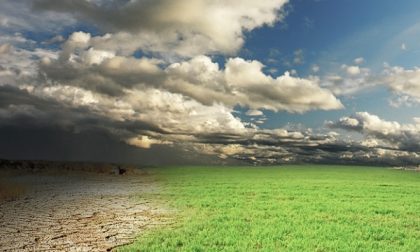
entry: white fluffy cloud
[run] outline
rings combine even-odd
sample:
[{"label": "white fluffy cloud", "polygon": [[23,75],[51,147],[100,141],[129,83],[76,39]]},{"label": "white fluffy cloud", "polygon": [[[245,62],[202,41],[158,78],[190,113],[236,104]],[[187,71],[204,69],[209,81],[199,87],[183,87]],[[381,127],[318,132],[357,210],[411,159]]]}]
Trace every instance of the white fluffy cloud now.
[{"label": "white fluffy cloud", "polygon": [[359,75],[361,72],[361,70],[359,66],[343,66],[343,67],[349,75],[354,76]]},{"label": "white fluffy cloud", "polygon": [[358,66],[363,63],[362,58],[355,59],[355,63],[361,62],[356,65],[341,65],[341,72],[330,74],[322,78],[322,86],[329,89],[336,95],[350,95],[365,89],[380,86],[388,87],[389,89],[395,96],[390,99],[390,105],[394,107],[400,107],[401,105],[412,106],[416,105],[420,103],[420,69],[416,67],[412,69],[407,69],[397,66],[392,67],[387,64],[385,64],[383,72],[379,74],[372,74],[370,69]]},{"label": "white fluffy cloud", "polygon": [[262,111],[254,109],[251,109],[247,111],[246,114],[246,115],[251,116],[263,116],[264,114]]},{"label": "white fluffy cloud", "polygon": [[185,94],[205,104],[210,104],[216,102],[220,102],[229,106],[240,105],[248,107],[252,109],[266,109],[274,111],[284,110],[291,112],[303,112],[314,109],[322,109],[326,110],[339,109],[343,107],[340,101],[328,90],[320,87],[317,79],[306,79],[289,76],[289,73],[273,78],[263,72],[263,65],[257,61],[248,61],[241,58],[232,58],[227,61],[224,70],[220,70],[218,64],[211,61],[211,59],[205,56],[198,56],[186,62],[173,64],[168,67],[166,72],[170,75],[166,85],[171,91]]},{"label": "white fluffy cloud", "polygon": [[130,145],[132,145],[140,148],[149,149],[154,144],[172,144],[172,142],[166,141],[157,140],[152,138],[148,136],[136,136],[138,137],[134,137],[127,140],[125,141]]},{"label": "white fluffy cloud", "polygon": [[174,53],[184,56],[193,56],[199,54],[216,53],[233,54],[244,44],[244,32],[266,25],[271,25],[283,17],[279,12],[288,0],[266,0],[256,1],[244,0],[224,1],[199,0],[191,1],[186,0],[176,1],[167,0],[159,1],[102,1],[66,0],[61,1],[47,0],[36,0],[34,6],[39,10],[47,10],[72,15],[96,25],[106,32],[113,33],[113,39],[97,41],[97,46],[106,46],[108,50],[123,47],[134,50],[139,49],[160,53]]},{"label": "white fluffy cloud", "polygon": [[194,57],[190,60],[174,63],[167,66],[161,66],[159,60],[147,58],[136,59],[132,57],[116,56],[115,52],[99,50],[86,46],[92,38],[87,34],[78,32],[71,35],[69,39],[64,45],[58,60],[54,61],[46,61],[41,64],[41,69],[47,77],[60,83],[66,85],[80,86],[85,88],[110,94],[114,93],[120,95],[127,88],[141,89],[145,87],[155,87],[189,97],[205,105],[222,104],[230,108],[239,105],[253,109],[265,109],[275,111],[304,112],[317,109],[328,110],[343,108],[341,103],[330,91],[319,86],[319,80],[315,78],[307,79],[290,76],[288,73],[274,78],[264,73],[263,66],[260,62],[235,58],[228,59],[224,69],[220,69],[218,64],[212,61],[210,57],[202,55]]},{"label": "white fluffy cloud", "polygon": [[401,67],[392,67],[386,66],[385,70],[384,83],[395,93],[400,97],[400,102],[394,104],[403,103],[408,103],[413,102],[420,103],[420,68],[409,69],[405,69]]},{"label": "white fluffy cloud", "polygon": [[420,104],[420,68],[407,69],[397,66],[389,66],[386,62],[382,72],[378,74],[373,74],[369,68],[362,67],[359,65],[363,63],[363,58],[358,58],[354,60],[356,65],[349,65],[343,64],[340,70],[335,73],[329,74],[321,78],[321,82],[322,86],[331,90],[334,94],[339,96],[346,95],[351,95],[366,89],[377,87],[387,87],[395,96],[390,98],[390,105],[394,107],[399,107],[403,105],[408,106],[414,106]]},{"label": "white fluffy cloud", "polygon": [[354,58],[354,63],[357,65],[363,64],[365,61],[363,57],[359,57],[355,59]]},{"label": "white fluffy cloud", "polygon": [[375,115],[370,114],[367,112],[357,112],[355,115],[341,118],[338,122],[330,123],[330,126],[334,128],[338,128],[355,131],[364,134],[367,138],[364,143],[370,145],[375,142],[375,147],[379,142],[385,147],[393,149],[399,149],[407,151],[417,152],[420,151],[420,125],[415,117],[415,124],[401,124],[397,122],[384,120]]},{"label": "white fluffy cloud", "polygon": [[373,87],[379,84],[378,80],[376,76],[372,76],[371,71],[369,68],[360,67],[359,65],[363,63],[363,58],[358,58],[354,60],[356,65],[349,65],[343,64],[337,72],[324,76],[321,81],[323,86],[331,90],[334,94],[339,95],[351,95],[360,91],[366,89]]}]

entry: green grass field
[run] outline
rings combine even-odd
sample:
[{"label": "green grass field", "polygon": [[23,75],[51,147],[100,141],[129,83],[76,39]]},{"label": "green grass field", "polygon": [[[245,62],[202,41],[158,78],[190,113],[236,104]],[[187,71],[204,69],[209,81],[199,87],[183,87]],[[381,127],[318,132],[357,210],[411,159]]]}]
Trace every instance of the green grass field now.
[{"label": "green grass field", "polygon": [[153,230],[143,235],[133,244],[119,249],[123,251],[420,251],[420,173],[383,168],[339,166],[311,166],[251,167],[177,167],[158,169],[153,171],[164,188],[159,194],[147,196],[153,199],[159,199],[178,211],[175,225]]}]

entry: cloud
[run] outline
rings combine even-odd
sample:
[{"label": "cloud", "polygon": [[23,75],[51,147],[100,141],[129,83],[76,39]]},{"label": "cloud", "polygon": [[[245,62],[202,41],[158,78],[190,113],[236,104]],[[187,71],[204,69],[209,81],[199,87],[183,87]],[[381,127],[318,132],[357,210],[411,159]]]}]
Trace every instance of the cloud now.
[{"label": "cloud", "polygon": [[293,62],[294,65],[300,65],[304,63],[304,53],[302,49],[297,49],[299,50],[294,51],[294,55]]},{"label": "cloud", "polygon": [[409,107],[414,107],[418,105],[419,103],[418,99],[414,97],[408,95],[394,94],[394,95],[388,98],[389,105],[392,107],[397,108],[404,107],[402,106]]},{"label": "cloud", "polygon": [[251,116],[263,116],[264,114],[262,111],[254,109],[251,109],[247,111],[246,114],[246,115]]},{"label": "cloud", "polygon": [[32,41],[23,38],[21,34],[15,34],[12,36],[8,36],[0,37],[0,85],[4,84],[17,85],[32,83],[37,79],[38,69],[38,64],[39,60],[45,57],[53,59],[57,57],[57,54],[53,51],[46,49],[38,48],[33,45]]},{"label": "cloud", "polygon": [[70,16],[65,14],[53,12],[47,12],[40,15],[32,10],[32,1],[24,1],[4,0],[0,2],[0,32],[5,33],[13,33],[17,31],[21,32],[24,31],[38,31],[47,32],[45,31],[57,32],[66,26],[70,26],[75,24],[76,20]]},{"label": "cloud", "polygon": [[[265,130],[251,129],[244,134],[232,136],[226,135],[222,136],[212,135],[204,135],[200,136],[199,141],[193,147],[208,154],[217,155],[222,158],[232,158],[249,162],[266,164],[275,163],[284,163],[300,161],[313,161],[314,159],[309,157],[316,152],[319,147],[333,142],[334,138],[327,135],[313,135],[308,131],[298,132],[300,131],[289,131],[285,129]],[[308,158],[303,157],[303,153],[307,154]]]},{"label": "cloud", "polygon": [[97,94],[80,88],[67,86],[43,87],[34,87],[30,89],[22,89],[10,86],[0,86],[0,127],[26,125],[30,128],[34,126],[46,128],[54,127],[70,132],[92,130],[102,130],[120,140],[139,147],[148,148],[156,144],[171,144],[174,140],[194,141],[196,135],[203,134],[241,134],[247,131],[239,119],[233,117],[230,110],[222,106],[215,106],[207,107],[193,101],[185,101],[182,96],[156,90],[146,90],[128,94],[123,101],[107,96]]},{"label": "cloud", "polygon": [[320,70],[320,66],[319,66],[315,64],[311,67],[311,71],[314,73],[318,73]]},{"label": "cloud", "polygon": [[354,130],[360,128],[361,126],[358,120],[354,118],[348,117],[344,117],[340,118],[337,124],[337,126],[340,126],[342,128]]},{"label": "cloud", "polygon": [[[247,144],[253,142],[264,149],[272,142],[270,136],[281,137],[287,143],[303,138],[301,133],[283,131],[261,132],[255,124],[242,121],[233,115],[233,108],[238,105],[249,108],[253,116],[262,116],[260,109],[279,111],[302,112],[318,109],[342,109],[342,103],[329,91],[320,87],[317,78],[309,79],[294,77],[287,74],[275,77],[265,74],[263,64],[258,61],[239,58],[228,58],[223,69],[204,53],[232,54],[242,46],[245,32],[264,25],[271,25],[281,18],[280,9],[286,1],[241,2],[240,8],[234,3],[221,4],[208,1],[187,2],[194,10],[207,9],[206,13],[186,11],[193,16],[184,15],[182,5],[187,3],[182,1],[135,2],[127,8],[117,2],[53,1],[36,1],[34,6],[38,11],[42,8],[54,12],[65,12],[82,8],[81,18],[93,17],[90,21],[108,33],[96,36],[80,31],[72,33],[65,41],[59,37],[43,42],[48,43],[63,42],[59,50],[40,50],[36,41],[30,43],[19,35],[3,41],[8,44],[3,51],[8,57],[3,64],[9,68],[18,62],[23,62],[15,68],[24,69],[27,64],[27,76],[32,76],[31,80],[11,76],[17,81],[12,83],[2,83],[1,92],[9,99],[4,99],[0,115],[9,125],[17,125],[23,121],[31,121],[43,127],[53,126],[65,131],[84,131],[101,129],[117,139],[130,145],[150,150],[157,145],[176,145],[187,150],[199,150],[203,153],[210,152],[226,159],[255,160],[255,157],[244,157],[253,149]],[[134,57],[132,53],[139,49],[146,51],[150,49],[163,55]],[[163,54],[169,52],[188,57],[167,59]],[[230,21],[221,26],[217,17],[221,13]],[[171,8],[182,9],[173,16],[166,15]],[[101,15],[110,12],[116,15],[106,19]],[[111,7],[117,7],[119,12],[113,12]],[[266,118],[260,118],[256,123],[262,123]],[[272,149],[269,156],[276,156]],[[148,15],[142,17],[138,12]]]},{"label": "cloud", "polygon": [[386,164],[388,165],[415,164],[420,161],[420,156],[417,151],[394,149],[382,145],[372,138],[368,138],[360,141],[348,140],[342,139],[337,132],[315,133],[309,129],[298,131],[291,131],[284,129],[276,129],[274,130],[256,130],[244,136],[224,137],[209,136],[206,141],[202,138],[200,142],[193,145],[196,150],[208,154],[218,155],[221,158],[231,158],[257,164],[302,163],[338,163],[371,164],[375,165]]},{"label": "cloud", "polygon": [[[338,72],[332,74],[328,74],[322,77],[320,82],[323,88],[327,88],[333,92],[336,96],[349,95],[354,94],[363,90],[375,87],[387,87],[396,96],[390,98],[390,105],[394,107],[399,107],[403,105],[408,106],[414,106],[420,104],[420,69],[416,67],[412,69],[408,69],[398,66],[390,66],[385,62],[383,71],[378,74],[373,74],[369,68],[360,67],[359,65],[349,65],[343,64]],[[356,58],[355,63],[359,60],[364,58]]]},{"label": "cloud", "polygon": [[90,113],[108,118],[113,121],[126,122],[145,122],[158,128],[166,132],[178,133],[225,132],[238,132],[244,129],[243,124],[231,114],[232,110],[221,105],[205,106],[193,100],[188,100],[184,96],[152,88],[147,88],[140,90],[131,90],[126,92],[123,96],[115,97],[110,96],[93,92],[82,88],[70,86],[52,86],[50,87],[39,87],[29,91],[36,96],[45,99],[54,100],[62,104],[76,108],[84,108]]},{"label": "cloud", "polygon": [[6,43],[7,44],[4,44],[0,45],[0,55],[4,54],[8,54],[11,50],[11,45]]},{"label": "cloud", "polygon": [[[132,50],[140,49],[158,53],[173,53],[184,56],[193,56],[199,54],[217,53],[230,54],[235,54],[244,42],[244,33],[265,25],[271,25],[284,17],[280,11],[288,0],[236,1],[222,2],[206,0],[189,1],[185,0],[177,1],[164,0],[158,1],[95,1],[73,0],[56,1],[50,0],[35,0],[34,5],[35,9],[71,15],[75,18],[84,20],[98,27],[103,31],[112,33],[113,40],[106,44],[114,49],[120,46],[127,47],[133,47]],[[131,41],[136,41],[134,46]]]},{"label": "cloud", "polygon": [[130,145],[132,145],[137,147],[146,149],[150,149],[153,144],[173,144],[170,142],[166,141],[162,141],[151,138],[148,136],[139,136],[128,139],[126,142]]},{"label": "cloud", "polygon": [[[405,103],[409,104],[411,102],[420,103],[420,69],[418,68],[409,69],[405,69],[401,67],[391,67],[386,65],[384,73],[383,81],[390,89],[393,92],[400,97],[400,104]],[[406,102],[402,101],[403,98]]]},{"label": "cloud", "polygon": [[[289,67],[297,66],[301,65],[305,63],[305,57],[304,50],[302,49],[297,49],[290,53],[282,57],[282,62],[284,66]],[[278,57],[282,54],[277,50],[274,50],[272,49],[269,56],[271,57],[269,61],[272,63],[278,61],[273,57]]]},{"label": "cloud", "polygon": [[380,84],[380,81],[377,76],[372,74],[369,68],[360,67],[359,64],[363,63],[363,58],[358,58],[354,60],[356,65],[349,65],[343,64],[336,72],[323,76],[321,79],[322,86],[331,90],[334,94],[339,96],[346,95],[351,95],[356,93],[376,86]]},{"label": "cloud", "polygon": [[[281,75],[267,68],[259,61],[235,56],[244,43],[247,33],[264,25],[271,25],[283,19],[286,0],[241,1],[237,0],[225,2],[205,0],[189,1],[149,0],[143,1],[65,0],[61,1],[39,0],[25,3],[7,0],[1,3],[0,71],[0,128],[17,136],[23,131],[28,132],[42,131],[42,136],[48,136],[48,132],[54,133],[56,137],[68,140],[72,136],[84,143],[80,138],[93,133],[101,143],[105,138],[120,150],[129,151],[137,147],[143,154],[169,153],[173,156],[182,153],[183,157],[218,157],[224,162],[241,161],[264,164],[298,162],[339,162],[372,163],[407,161],[415,163],[419,160],[418,117],[412,125],[386,121],[365,112],[342,118],[325,129],[309,129],[302,126],[271,129],[260,128],[267,118],[264,114],[269,111],[299,113],[315,110],[332,110],[344,108],[337,95],[346,95],[371,86],[384,79],[394,93],[415,98],[415,70],[389,68],[380,78],[371,74],[370,69],[362,67],[363,58],[357,58],[351,65],[342,65],[338,73],[322,77],[317,76],[299,77],[294,69]],[[287,54],[291,65],[304,64],[304,52],[300,49]],[[360,138],[348,138],[342,131],[360,132]],[[46,34],[42,39],[25,37],[28,32]],[[238,106],[247,110],[243,120],[235,112]],[[85,28],[85,31],[74,31],[75,24]],[[320,68],[315,64],[312,69],[315,74]],[[220,55],[226,62],[220,63]]]},{"label": "cloud", "polygon": [[397,159],[414,162],[420,158],[415,156],[414,147],[418,149],[418,123],[411,125],[400,125],[394,122],[388,122],[366,113],[361,113],[356,116],[342,119],[334,127],[365,133],[369,137],[361,142],[341,139],[339,134],[334,132],[316,133],[310,129],[260,129],[256,127],[247,127],[245,123],[232,115],[232,110],[220,105],[205,106],[193,100],[188,100],[184,96],[156,89],[132,90],[123,97],[117,98],[92,92],[81,88],[69,86],[41,87],[34,87],[30,89],[22,89],[3,85],[0,89],[0,129],[8,126],[19,127],[26,124],[28,128],[49,128],[54,127],[72,134],[76,132],[102,131],[115,139],[143,149],[154,149],[158,146],[169,146],[188,152],[217,156],[223,160],[235,160],[262,164],[300,162],[353,162],[357,163],[388,162],[395,163]]},{"label": "cloud", "polygon": [[388,149],[412,152],[420,152],[420,125],[415,120],[416,124],[401,124],[397,122],[384,120],[375,115],[370,114],[367,112],[359,112],[354,115],[349,117],[343,117],[337,122],[333,123],[329,123],[329,126],[333,128],[338,128],[350,131],[353,131],[361,133],[369,138],[370,143],[375,142],[375,146],[379,144]]},{"label": "cloud", "polygon": [[354,59],[354,64],[359,65],[364,63],[365,61],[366,60],[362,57],[357,57],[359,58]]},{"label": "cloud", "polygon": [[131,88],[136,85],[144,84],[157,85],[156,82],[162,81],[163,76],[162,71],[158,65],[161,61],[151,58],[140,58],[117,56],[114,51],[99,50],[91,47],[87,48],[87,44],[90,40],[89,34],[79,33],[72,34],[68,41],[63,45],[63,49],[58,55],[58,59],[45,59],[40,62],[39,67],[41,75],[45,77],[47,82],[51,81],[65,85],[79,86],[97,92],[104,93],[110,95],[121,95],[124,88]]},{"label": "cloud", "polygon": [[246,106],[252,109],[265,109],[274,111],[285,110],[291,112],[303,112],[314,109],[322,109],[326,110],[339,109],[343,107],[340,101],[327,90],[319,87],[317,79],[306,79],[293,77],[286,73],[284,75],[273,78],[263,73],[263,65],[257,61],[248,61],[241,58],[232,58],[227,61],[224,70],[220,70],[216,63],[211,62],[210,58],[204,56],[200,56],[189,61],[179,64],[174,64],[168,67],[168,71],[171,75],[167,85],[170,90],[174,92],[181,92],[205,104],[210,104],[214,102],[220,102],[229,106],[239,105]]},{"label": "cloud", "polygon": [[320,87],[317,79],[308,79],[293,77],[286,73],[275,78],[265,74],[263,70],[263,64],[258,61],[245,60],[241,58],[232,58],[228,59],[223,70],[208,56],[200,55],[188,60],[161,66],[161,61],[151,58],[140,58],[117,56],[115,52],[99,50],[86,46],[92,38],[87,34],[78,32],[71,35],[64,45],[58,59],[41,63],[40,68],[44,76],[61,84],[66,85],[78,86],[109,95],[121,95],[128,89],[139,89],[150,87],[163,89],[189,97],[205,105],[219,103],[231,108],[238,105],[255,109],[265,109],[275,111],[283,110],[291,112],[303,112],[319,109],[326,110],[339,109],[343,107],[340,101],[328,90]]},{"label": "cloud", "polygon": [[241,120],[234,117],[229,109],[219,105],[205,106],[192,100],[187,100],[181,95],[153,89],[138,91],[132,91],[123,98],[116,98],[91,92],[77,87],[66,86],[44,87],[34,87],[30,89],[20,89],[9,86],[3,86],[0,91],[1,96],[0,110],[1,126],[12,125],[26,125],[31,128],[35,125],[42,128],[47,128],[53,126],[69,132],[83,132],[91,130],[101,130],[129,144],[142,148],[152,148],[156,145],[169,145],[175,144],[181,149],[198,151],[202,153],[215,155],[225,158],[262,162],[263,163],[275,160],[279,162],[285,162],[283,158],[299,157],[296,151],[305,146],[316,146],[329,141],[326,136],[311,136],[309,132],[288,131],[284,129],[270,130],[262,130],[255,128],[247,128]]},{"label": "cloud", "polygon": [[345,69],[347,74],[353,76],[359,75],[361,72],[361,70],[359,66],[343,66],[344,70]]}]

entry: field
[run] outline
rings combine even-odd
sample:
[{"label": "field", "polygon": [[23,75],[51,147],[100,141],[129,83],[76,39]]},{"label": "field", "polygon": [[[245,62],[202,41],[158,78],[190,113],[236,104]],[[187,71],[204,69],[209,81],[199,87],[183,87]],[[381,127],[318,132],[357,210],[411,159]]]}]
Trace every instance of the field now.
[{"label": "field", "polygon": [[176,167],[157,169],[152,171],[163,186],[160,192],[148,195],[149,199],[157,200],[176,210],[175,224],[161,228],[157,228],[143,235],[133,244],[120,248],[121,251],[420,251],[420,172],[394,170],[387,168],[341,166],[282,166],[280,167]]}]

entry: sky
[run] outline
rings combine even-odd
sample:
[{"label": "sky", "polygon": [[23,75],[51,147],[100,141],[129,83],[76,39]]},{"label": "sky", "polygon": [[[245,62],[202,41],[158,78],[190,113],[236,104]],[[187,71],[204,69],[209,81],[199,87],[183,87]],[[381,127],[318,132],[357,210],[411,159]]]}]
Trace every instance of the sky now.
[{"label": "sky", "polygon": [[0,158],[117,162],[153,165],[172,164],[258,164],[315,163],[414,165],[420,164],[420,5],[418,1],[362,0],[240,0],[221,1],[203,0],[190,1],[184,0],[40,0],[24,1],[2,0],[0,6]]}]

